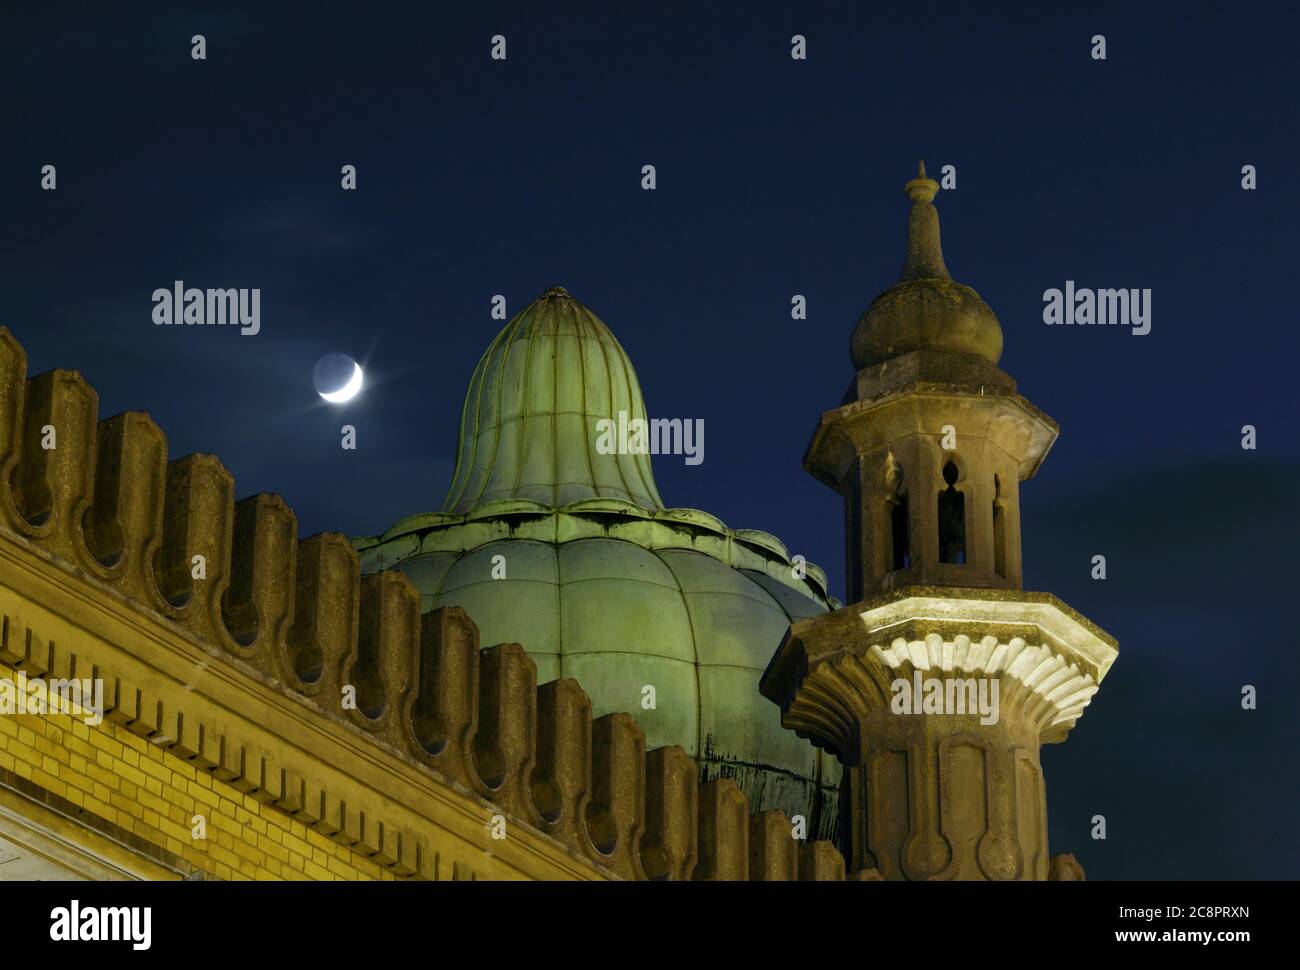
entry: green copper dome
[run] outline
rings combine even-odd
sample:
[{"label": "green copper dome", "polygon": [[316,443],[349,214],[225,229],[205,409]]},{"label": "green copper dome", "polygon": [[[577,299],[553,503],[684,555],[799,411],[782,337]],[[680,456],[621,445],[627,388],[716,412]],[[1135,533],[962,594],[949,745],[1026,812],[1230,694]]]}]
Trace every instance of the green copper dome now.
[{"label": "green copper dome", "polygon": [[653,510],[663,507],[653,479],[649,455],[600,454],[595,447],[594,422],[626,412],[628,419],[646,419],[645,406],[631,361],[608,328],[587,308],[571,298],[563,287],[553,287],[513,318],[488,348],[473,374],[463,409],[457,467],[443,510],[460,513],[495,500],[517,498],[558,506],[593,497],[618,498]]},{"label": "green copper dome", "polygon": [[[663,508],[647,455],[605,455],[596,450],[597,422],[627,410],[630,417],[647,417],[637,379],[628,357],[603,322],[560,288],[552,288],[515,316],[491,344],[472,377],[461,421],[457,470],[443,511],[405,518],[382,536],[356,541],[366,571],[394,568],[403,571],[421,592],[425,611],[448,605],[462,606],[479,626],[483,644],[518,642],[537,664],[539,684],[564,676],[576,679],[592,699],[595,716],[618,711],[632,712],[646,733],[648,747],[678,744],[697,760],[703,777],[735,777],[756,811],[778,808],[808,818],[810,837],[834,833],[839,776],[839,762],[780,726],[780,710],[760,695],[757,682],[791,622],[837,607],[819,567],[795,563],[783,543],[764,532],[731,529],[704,511]],[[654,707],[646,709],[647,687],[653,687]]]}]

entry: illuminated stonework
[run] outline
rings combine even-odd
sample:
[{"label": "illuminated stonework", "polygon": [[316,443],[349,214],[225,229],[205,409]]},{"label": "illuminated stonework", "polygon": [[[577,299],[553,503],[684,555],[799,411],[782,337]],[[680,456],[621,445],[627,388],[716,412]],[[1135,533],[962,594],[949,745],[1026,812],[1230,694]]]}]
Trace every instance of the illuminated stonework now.
[{"label": "illuminated stonework", "polygon": [[[905,188],[913,203],[905,267],[899,283],[880,295],[860,321],[853,340],[854,363],[860,368],[842,406],[823,415],[804,458],[806,470],[845,496],[849,607],[794,623],[764,674],[760,690],[782,709],[782,724],[838,756],[846,770],[848,817],[840,820],[850,871],[895,879],[1078,879],[1083,873],[1071,856],[1049,857],[1040,745],[1065,740],[1117,656],[1116,640],[1048,594],[1022,591],[1019,485],[1037,471],[1057,435],[1057,424],[1018,394],[1014,380],[996,366],[1003,342],[998,319],[971,288],[952,282],[940,249],[935,184],[922,170]],[[917,713],[926,679],[931,700]],[[965,698],[980,698],[981,710],[972,710]]]},{"label": "illuminated stonework", "polygon": [[[912,587],[793,625],[763,681],[783,706],[783,725],[838,753],[849,769],[850,870],[877,868],[886,879],[1046,879],[1049,875],[1044,784],[1038,754],[1041,744],[1064,740],[1116,656],[1114,641],[1049,595],[980,590],[954,591]],[[910,682],[917,670],[928,676],[996,680],[1000,702],[996,724],[982,724],[979,714],[900,716],[891,706],[891,686],[899,680]]]},{"label": "illuminated stonework", "polygon": [[[593,709],[600,679],[579,667],[592,695],[560,668],[539,679],[539,663],[514,636],[481,650],[477,625],[460,605],[422,603],[416,584],[396,570],[363,575],[357,549],[338,533],[299,538],[296,515],[278,495],[236,496],[234,477],[210,454],[169,459],[164,433],[139,411],[98,420],[98,395],[76,371],[28,375],[23,348],[0,327],[0,681],[92,679],[103,684],[102,721],[66,713],[0,715],[0,865],[47,879],[845,879],[845,860],[828,841],[796,841],[786,811],[756,813],[735,777],[708,777],[680,742],[654,747],[631,714]],[[663,557],[711,574],[677,593],[715,602],[719,575],[749,594],[726,599],[730,641],[692,625],[706,651],[731,644],[744,652],[727,706],[709,702],[716,721],[748,740],[747,758],[723,759],[721,770],[748,764],[755,792],[763,790],[770,754],[811,738],[846,768],[840,828],[851,879],[1080,879],[1071,856],[1049,856],[1039,745],[1065,739],[1116,657],[1115,640],[1047,594],[1021,592],[1018,484],[1035,473],[1057,433],[1055,424],[1016,393],[1014,381],[997,368],[1001,326],[973,290],[952,282],[938,250],[937,185],[922,177],[907,184],[915,206],[904,278],[865,313],[854,344],[861,366],[844,405],[824,415],[804,465],[847,497],[851,606],[832,610],[820,571],[792,578],[787,550],[767,534],[726,528],[701,512],[662,509],[646,479],[622,496],[556,494],[562,507],[539,514],[537,495],[495,496],[490,508],[448,511],[405,523],[364,550],[382,568],[416,551],[461,560],[498,540],[600,550],[621,542],[644,564]],[[889,705],[893,682],[920,670],[996,681],[999,713],[898,714]],[[779,706],[782,724],[761,735],[753,687],[771,641],[791,617],[794,622],[761,678],[761,693]],[[519,634],[547,664],[535,615],[523,609]],[[609,629],[606,614],[577,615],[579,634]],[[608,594],[611,604],[634,589],[642,610],[653,603],[642,582]],[[581,555],[593,576],[611,577],[609,557]],[[494,460],[482,482],[523,482]],[[691,651],[680,666],[693,678],[707,666]],[[579,428],[556,454],[578,455]],[[804,767],[827,756],[799,749]],[[518,593],[500,609],[520,613]]]},{"label": "illuminated stonework", "polygon": [[[236,497],[235,480],[214,455],[168,458],[166,437],[148,415],[133,411],[98,420],[98,396],[78,372],[56,370],[28,378],[26,353],[6,328],[0,331],[0,695],[42,681],[91,679],[102,686],[102,718],[69,713],[0,713],[0,878],[394,880],[844,879],[844,861],[829,842],[794,842],[786,812],[756,813],[733,778],[700,781],[697,763],[678,745],[650,746],[634,717],[618,711],[594,716],[591,697],[570,677],[538,685],[537,665],[517,642],[480,648],[479,629],[462,608],[444,607],[421,614],[417,588],[398,571],[362,576],[358,553],[343,535],[326,533],[299,539],[296,515],[278,495]],[[54,432],[58,448],[41,447]]]}]

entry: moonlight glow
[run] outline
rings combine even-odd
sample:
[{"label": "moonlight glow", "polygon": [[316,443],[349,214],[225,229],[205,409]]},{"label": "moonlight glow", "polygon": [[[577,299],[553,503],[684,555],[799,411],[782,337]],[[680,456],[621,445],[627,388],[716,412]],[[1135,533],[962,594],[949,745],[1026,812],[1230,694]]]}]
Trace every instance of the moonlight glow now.
[{"label": "moonlight glow", "polygon": [[313,375],[314,385],[321,398],[330,403],[344,403],[354,398],[363,387],[363,371],[360,365],[344,354],[330,353],[317,362]]}]

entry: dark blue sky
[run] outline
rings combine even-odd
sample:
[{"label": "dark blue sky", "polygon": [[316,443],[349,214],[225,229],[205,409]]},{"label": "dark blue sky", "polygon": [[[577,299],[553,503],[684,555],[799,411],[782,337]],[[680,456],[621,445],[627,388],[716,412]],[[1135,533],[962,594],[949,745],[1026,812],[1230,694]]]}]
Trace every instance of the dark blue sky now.
[{"label": "dark blue sky", "polygon": [[[1298,877],[1296,696],[1300,683],[1292,605],[1300,538],[1293,224],[1298,218],[1296,12],[1191,3],[1135,12],[1122,5],[1061,14],[1038,3],[978,13],[957,8],[808,2],[724,4],[311,5],[309,14],[260,7],[0,13],[0,318],[27,348],[33,370],[79,368],[101,394],[101,415],[147,409],[168,433],[172,455],[215,451],[236,476],[240,493],[279,491],[297,511],[303,532],[378,533],[406,514],[439,508],[450,480],[461,400],[473,366],[500,325],[487,315],[492,294],[505,294],[512,314],[551,284],[562,284],[605,319],[635,361],[651,415],[705,419],[706,462],[655,461],[664,501],[711,511],[732,526],[770,530],[843,583],[842,503],[800,469],[803,450],[820,412],[837,404],[851,376],[847,342],[856,318],[901,268],[907,203],[901,189],[918,159],[957,166],[958,186],[938,198],[948,267],[999,313],[1007,340],[1002,365],[1063,430],[1042,472],[1023,489],[1026,585],[1055,592],[1121,639],[1120,659],[1069,742],[1045,751],[1053,851],[1076,851],[1093,878]],[[152,325],[150,293],[178,278],[196,286],[262,288],[262,334]],[[1070,278],[1081,286],[1151,288],[1153,332],[1044,326],[1041,294]],[[359,428],[358,452],[338,448],[339,413],[316,402],[310,378],[317,357],[335,349],[366,359],[372,385],[344,417]],[[1259,687],[1260,710],[1240,711],[1241,684]],[[358,192],[339,190],[341,164],[358,166]],[[58,190],[39,191],[39,167],[58,165]],[[1109,580],[1089,580],[1089,558],[1107,555]],[[808,61],[790,60],[791,34],[808,36]],[[1107,815],[1108,841],[1089,839],[1091,815]],[[507,35],[508,60],[489,59],[489,37]],[[1241,191],[1242,165],[1258,166],[1259,191]],[[808,321],[789,319],[793,293],[808,297]],[[1259,450],[1240,449],[1244,423],[1259,427]],[[658,190],[640,190],[641,165],[657,166]],[[207,36],[208,60],[189,58],[194,33]],[[1088,56],[1095,33],[1107,37],[1107,61]]]}]

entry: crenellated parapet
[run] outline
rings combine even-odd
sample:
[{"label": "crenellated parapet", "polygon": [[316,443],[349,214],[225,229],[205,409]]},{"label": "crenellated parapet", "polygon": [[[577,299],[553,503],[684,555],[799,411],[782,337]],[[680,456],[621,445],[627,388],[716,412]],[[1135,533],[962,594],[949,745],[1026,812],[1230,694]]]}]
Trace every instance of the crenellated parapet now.
[{"label": "crenellated parapet", "polygon": [[[843,859],[829,843],[802,844],[780,811],[750,816],[745,797],[729,779],[698,785],[694,761],[679,747],[646,750],[645,736],[632,716],[616,713],[593,719],[591,701],[575,680],[560,679],[538,687],[536,665],[518,643],[480,648],[478,629],[465,611],[449,607],[422,615],[417,589],[398,571],[362,576],[355,550],[343,535],[322,534],[299,540],[296,515],[278,495],[256,495],[237,500],[234,478],[215,457],[198,453],[169,461],[165,436],[148,415],[131,411],[99,421],[97,394],[77,372],[59,370],[27,378],[25,353],[7,330],[0,330],[0,585],[13,591],[3,603],[2,663],[30,674],[101,679],[109,720],[403,876],[436,877],[436,839],[421,822],[421,792],[446,792],[466,805],[465,840],[493,852],[486,831],[497,817],[561,848],[565,866],[586,865],[598,876],[634,879],[844,879]],[[324,750],[338,750],[338,762],[317,771]],[[401,793],[384,793],[384,779],[400,779]],[[96,642],[123,647],[121,661]]]}]

